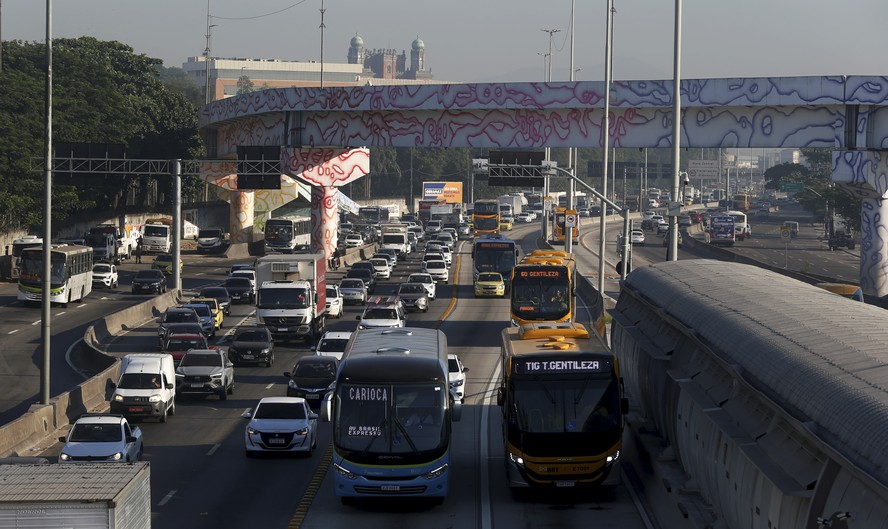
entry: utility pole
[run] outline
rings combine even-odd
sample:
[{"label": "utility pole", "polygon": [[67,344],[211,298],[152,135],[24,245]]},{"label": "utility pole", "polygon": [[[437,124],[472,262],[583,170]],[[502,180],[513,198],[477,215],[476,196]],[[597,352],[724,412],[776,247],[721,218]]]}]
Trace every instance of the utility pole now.
[{"label": "utility pole", "polygon": [[207,27],[205,36],[206,38],[206,46],[204,54],[205,60],[205,104],[211,103],[210,84],[211,86],[210,77],[211,40],[211,28],[215,27],[212,23],[212,18],[210,14],[210,0],[207,0]]},{"label": "utility pole", "polygon": [[[544,59],[547,59],[543,66],[545,66],[544,77],[545,82],[551,82],[553,39],[553,34],[561,31],[557,29],[542,29],[540,30],[549,34],[549,53],[544,55]],[[544,240],[548,241],[549,235],[549,228],[548,217],[549,211],[544,211],[544,218],[542,224],[542,235]],[[548,175],[544,179],[544,199],[549,196],[550,188],[550,181]],[[551,152],[549,147],[545,147],[545,153],[544,157],[546,161],[550,161]],[[551,210],[554,219],[554,209]],[[550,206],[554,208],[554,205]]]},{"label": "utility pole", "polygon": [[320,31],[320,88],[324,87],[323,83],[324,79],[324,28],[325,30],[324,17],[325,12],[324,5],[324,0],[321,0],[321,7],[320,12],[321,16]]},{"label": "utility pole", "polygon": [[[604,113],[602,127],[603,144],[602,179],[602,196],[607,197],[609,130],[610,90],[612,67],[613,12],[614,14],[613,0],[607,0],[605,63],[605,90]],[[606,234],[607,204],[605,200],[601,200],[600,222],[599,227],[599,256],[605,256],[606,244]],[[598,288],[600,294],[604,296],[604,279],[605,273],[604,260],[600,257],[599,267]]]}]

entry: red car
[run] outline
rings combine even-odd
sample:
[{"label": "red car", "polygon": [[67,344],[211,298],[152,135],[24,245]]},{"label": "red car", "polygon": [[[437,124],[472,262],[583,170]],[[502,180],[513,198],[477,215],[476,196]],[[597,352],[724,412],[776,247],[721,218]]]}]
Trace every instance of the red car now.
[{"label": "red car", "polygon": [[163,346],[162,352],[167,353],[172,355],[175,365],[178,365],[182,358],[189,349],[215,349],[215,346],[210,347],[204,334],[182,333],[178,334],[170,334]]}]

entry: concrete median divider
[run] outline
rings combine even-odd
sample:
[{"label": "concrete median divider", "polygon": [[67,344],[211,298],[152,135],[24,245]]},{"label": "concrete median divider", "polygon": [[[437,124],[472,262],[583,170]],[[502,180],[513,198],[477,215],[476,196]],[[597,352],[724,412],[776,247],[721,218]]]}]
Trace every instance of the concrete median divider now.
[{"label": "concrete median divider", "polygon": [[86,371],[98,373],[71,390],[52,398],[48,405],[34,404],[25,414],[0,428],[0,457],[33,455],[31,451],[34,447],[42,446],[53,439],[57,430],[64,428],[86,412],[107,412],[111,382],[116,382],[119,376],[120,363],[119,359],[104,352],[104,348],[112,337],[119,332],[135,327],[153,317],[157,317],[167,308],[180,302],[180,293],[174,290],[100,319],[96,321],[86,329],[79,351],[73,356],[86,365],[80,367]]}]

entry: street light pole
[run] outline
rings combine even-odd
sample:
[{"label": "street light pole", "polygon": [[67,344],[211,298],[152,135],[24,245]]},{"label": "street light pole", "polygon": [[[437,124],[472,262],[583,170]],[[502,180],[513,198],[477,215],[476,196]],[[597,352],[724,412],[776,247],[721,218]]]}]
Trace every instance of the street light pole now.
[{"label": "street light pole", "polygon": [[42,255],[43,262],[42,277],[41,324],[42,362],[41,391],[41,403],[47,406],[50,402],[51,316],[50,308],[51,278],[51,245],[52,161],[52,88],[53,84],[52,51],[52,0],[46,0],[46,56],[45,101],[44,192],[44,209],[43,213],[44,229]]},{"label": "street light pole", "polygon": [[324,5],[324,0],[321,0],[321,7],[320,12],[321,16],[320,31],[320,88],[324,87],[323,83],[324,79],[324,28],[325,30],[324,17],[325,12]]},{"label": "street light pole", "polygon": [[[674,59],[673,115],[673,180],[672,193],[673,199],[678,197],[680,181],[680,159],[681,107],[680,102],[681,96],[680,85],[681,33],[681,0],[675,0]],[[669,235],[667,261],[676,261],[678,245],[677,216],[670,215],[668,219],[669,227]]]},{"label": "street light pole", "polygon": [[[609,135],[610,91],[612,65],[613,13],[614,13],[613,0],[607,0],[605,63],[605,83],[604,112],[602,128],[603,144],[602,157],[602,196],[607,197],[608,163]],[[607,204],[605,200],[601,200],[599,239],[599,265],[598,288],[600,294],[604,296],[604,278],[605,274],[604,263],[604,258],[606,246],[606,224]]]}]

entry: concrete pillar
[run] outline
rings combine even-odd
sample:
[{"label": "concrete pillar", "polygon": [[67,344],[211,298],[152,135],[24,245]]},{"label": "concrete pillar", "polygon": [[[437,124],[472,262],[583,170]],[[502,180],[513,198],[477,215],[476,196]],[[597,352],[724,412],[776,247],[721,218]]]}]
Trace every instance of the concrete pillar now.
[{"label": "concrete pillar", "polygon": [[255,195],[253,191],[232,191],[230,205],[230,239],[232,244],[239,243],[248,243],[252,242],[252,234],[254,219],[254,209]]},{"label": "concrete pillar", "polygon": [[311,212],[312,220],[311,249],[312,253],[323,253],[329,259],[338,242],[338,234],[339,218],[338,197],[339,191],[337,187],[312,185],[311,190]]},{"label": "concrete pillar", "polygon": [[854,196],[862,200],[861,223],[860,264],[860,286],[865,294],[880,297],[888,295],[888,199],[888,159],[888,151],[835,151],[833,155],[833,167],[832,180]]}]

